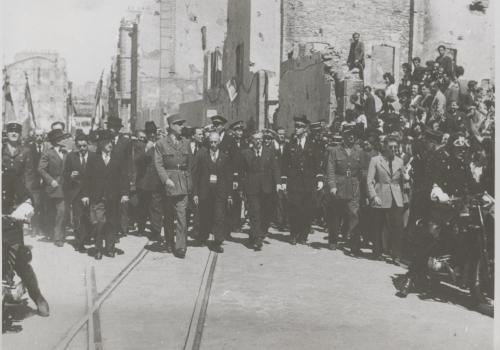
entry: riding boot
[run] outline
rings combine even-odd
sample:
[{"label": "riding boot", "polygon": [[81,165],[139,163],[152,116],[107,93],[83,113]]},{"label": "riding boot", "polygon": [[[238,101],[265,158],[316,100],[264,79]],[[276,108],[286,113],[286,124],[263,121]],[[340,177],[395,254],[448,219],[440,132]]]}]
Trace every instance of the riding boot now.
[{"label": "riding boot", "polygon": [[480,270],[481,264],[478,262],[475,267],[473,271],[473,276],[471,285],[470,290],[470,292],[474,302],[478,304],[482,304],[486,303],[486,300],[482,292],[481,287],[481,279]]},{"label": "riding boot", "polygon": [[29,263],[25,261],[20,260],[16,262],[16,272],[20,277],[24,285],[28,291],[29,296],[35,303],[38,309],[39,315],[45,317],[49,316],[50,312],[49,310],[49,306],[47,302],[41,293],[35,273],[32,267]]}]

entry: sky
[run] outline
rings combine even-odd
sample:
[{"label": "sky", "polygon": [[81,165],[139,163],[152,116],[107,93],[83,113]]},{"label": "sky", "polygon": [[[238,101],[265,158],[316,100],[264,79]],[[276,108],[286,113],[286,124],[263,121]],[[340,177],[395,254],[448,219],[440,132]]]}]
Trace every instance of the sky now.
[{"label": "sky", "polygon": [[111,64],[111,57],[116,53],[119,24],[129,6],[141,6],[146,0],[0,0],[1,4],[0,11],[1,53],[3,64],[13,63],[14,54],[20,51],[33,50],[56,51],[66,60],[68,79],[76,84],[81,84],[87,81],[97,81],[103,69],[107,72]]}]

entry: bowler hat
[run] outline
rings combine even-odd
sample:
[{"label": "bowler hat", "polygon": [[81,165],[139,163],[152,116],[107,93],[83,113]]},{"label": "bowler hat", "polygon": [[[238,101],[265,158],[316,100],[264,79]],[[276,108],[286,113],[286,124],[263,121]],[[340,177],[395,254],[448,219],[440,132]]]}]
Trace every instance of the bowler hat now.
[{"label": "bowler hat", "polygon": [[51,130],[47,135],[47,138],[50,143],[52,144],[56,144],[65,139],[69,137],[71,135],[66,134],[60,129],[53,129],[55,130]]},{"label": "bowler hat", "polygon": [[306,115],[299,115],[301,116],[297,116],[293,118],[295,122],[300,122],[306,124],[306,125],[310,123],[309,120],[308,120]]},{"label": "bowler hat", "polygon": [[111,116],[107,119],[106,123],[108,127],[117,127],[121,128],[123,127],[122,120],[118,117]]},{"label": "bowler hat", "polygon": [[22,125],[19,123],[15,122],[11,122],[6,125],[6,130],[7,132],[11,132],[22,133]]},{"label": "bowler hat", "polygon": [[145,133],[148,134],[156,134],[157,132],[157,128],[154,122],[155,121],[146,121],[145,124]]},{"label": "bowler hat", "polygon": [[185,121],[185,119],[181,118],[179,114],[173,114],[167,117],[167,122],[170,124],[183,124]]}]

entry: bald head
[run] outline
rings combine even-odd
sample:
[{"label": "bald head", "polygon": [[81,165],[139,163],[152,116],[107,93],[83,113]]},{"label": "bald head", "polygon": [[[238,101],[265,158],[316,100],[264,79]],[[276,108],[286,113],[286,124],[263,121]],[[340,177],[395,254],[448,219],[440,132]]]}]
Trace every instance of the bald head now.
[{"label": "bald head", "polygon": [[217,132],[211,131],[213,132],[210,132],[208,139],[209,140],[210,148],[212,151],[216,151],[218,149],[220,142],[220,136],[218,132]]}]

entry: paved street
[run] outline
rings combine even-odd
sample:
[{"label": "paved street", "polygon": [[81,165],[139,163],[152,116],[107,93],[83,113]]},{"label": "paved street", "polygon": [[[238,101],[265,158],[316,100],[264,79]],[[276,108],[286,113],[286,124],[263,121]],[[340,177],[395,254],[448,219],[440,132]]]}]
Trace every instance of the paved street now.
[{"label": "paved street", "polygon": [[[441,300],[424,300],[413,294],[406,299],[396,298],[393,278],[405,272],[403,268],[362,258],[353,258],[340,251],[325,250],[324,232],[314,232],[310,246],[290,246],[281,233],[273,231],[262,251],[257,253],[245,247],[246,234],[234,234],[235,239],[224,245],[225,253],[217,255],[205,248],[189,247],[186,260],[179,260],[170,255],[142,249],[148,243],[144,237],[128,236],[119,244],[127,253],[114,259],[104,258],[100,262],[74,252],[70,245],[57,249],[51,244],[27,238],[27,244],[34,246],[34,265],[43,291],[51,306],[51,316],[47,318],[29,315],[29,307],[35,307],[30,300],[27,307],[17,309],[25,316],[21,332],[3,334],[3,349],[53,349],[57,348],[80,349],[94,348],[113,349],[414,349],[493,349],[493,319],[467,309],[467,299],[459,294],[443,291],[443,295],[459,295]],[[96,292],[93,298],[102,305],[93,316],[88,310],[92,265],[95,271]]]}]

